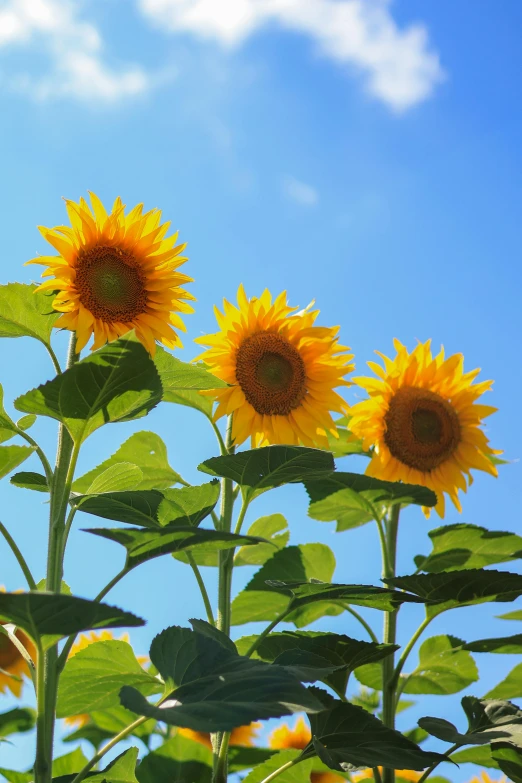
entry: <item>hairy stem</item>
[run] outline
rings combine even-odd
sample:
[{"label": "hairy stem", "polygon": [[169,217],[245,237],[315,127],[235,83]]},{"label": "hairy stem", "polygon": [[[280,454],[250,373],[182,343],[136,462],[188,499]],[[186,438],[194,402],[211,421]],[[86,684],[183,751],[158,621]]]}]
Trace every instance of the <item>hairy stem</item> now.
[{"label": "hairy stem", "polygon": [[[382,719],[387,728],[395,729],[396,700],[395,691],[396,687],[394,654],[386,657],[383,661],[383,700]],[[383,548],[383,573],[386,578],[391,578],[395,576],[397,543],[400,509],[400,503],[391,507],[386,524],[386,535]],[[396,641],[396,634],[398,609],[385,613],[384,620],[383,642],[394,645]],[[384,783],[395,783],[395,770],[384,768],[382,778]]]}]

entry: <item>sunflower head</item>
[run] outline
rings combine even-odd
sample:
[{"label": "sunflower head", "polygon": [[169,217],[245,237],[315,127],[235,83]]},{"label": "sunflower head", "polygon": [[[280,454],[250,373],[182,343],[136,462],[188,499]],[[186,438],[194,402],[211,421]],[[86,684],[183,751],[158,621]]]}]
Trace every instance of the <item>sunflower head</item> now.
[{"label": "sunflower head", "polygon": [[[230,747],[250,747],[254,746],[258,731],[262,723],[255,722],[248,725],[237,727],[232,730],[229,743]],[[178,734],[201,744],[210,749],[212,748],[210,733],[196,731],[186,728],[178,728]]]},{"label": "sunflower head", "polygon": [[[404,781],[411,781],[411,783],[415,783],[422,777],[422,773],[410,770],[396,770],[395,774],[397,780]],[[351,777],[354,783],[359,783],[366,780],[374,781],[373,769],[367,769],[360,772],[353,773]],[[383,767],[378,767],[381,776],[383,772]]]},{"label": "sunflower head", "polygon": [[[0,693],[4,694],[9,690],[15,697],[20,698],[23,686],[23,676],[29,677],[30,673],[28,664],[16,646],[4,633],[0,633]],[[18,629],[15,634],[17,638],[29,654],[32,660],[36,663],[37,653],[35,646],[29,637],[22,631]],[[0,584],[0,592],[5,593],[6,591],[4,586]],[[7,623],[0,623],[0,625],[7,625]]]},{"label": "sunflower head", "polygon": [[302,716],[300,716],[292,729],[288,724],[283,723],[270,734],[269,741],[269,747],[275,749],[294,749],[303,750],[310,742],[312,737],[310,729]]},{"label": "sunflower head", "polygon": [[224,300],[224,313],[215,310],[220,331],[195,340],[209,348],[198,358],[206,362],[212,372],[230,386],[207,392],[218,401],[215,418],[233,413],[233,440],[238,446],[251,436],[253,445],[287,444],[328,447],[327,430],[336,436],[336,430],[330,411],[345,412],[346,404],[334,388],[349,385],[344,376],[353,370],[349,350],[337,343],[338,328],[320,327],[313,325],[319,313],[308,308],[299,312],[288,306],[285,292],[274,300],[267,290],[258,298],[247,299],[243,286],[239,286],[237,307]]},{"label": "sunflower head", "polygon": [[458,489],[465,491],[472,480],[470,469],[480,469],[496,477],[497,471],[492,458],[499,452],[492,449],[482,429],[482,420],[497,409],[476,402],[491,387],[492,381],[473,383],[480,370],[465,373],[461,353],[445,358],[443,349],[436,357],[432,355],[429,341],[416,347],[411,353],[396,339],[397,355],[393,360],[381,354],[385,367],[372,362],[368,363],[378,377],[356,378],[355,383],[368,392],[369,398],[353,406],[350,411],[350,430],[357,437],[361,438],[365,449],[373,448],[373,456],[366,472],[377,478],[427,486],[437,494],[436,512],[443,518],[445,509],[444,493],[448,494],[457,509],[461,511]]},{"label": "sunflower head", "polygon": [[99,198],[91,193],[91,208],[82,197],[78,203],[66,200],[66,207],[72,226],[40,227],[41,234],[58,252],[59,256],[40,256],[28,262],[46,266],[43,276],[52,278],[39,286],[37,290],[57,292],[52,307],[62,313],[54,325],[59,328],[66,328],[76,332],[78,353],[94,334],[93,350],[123,335],[132,329],[153,356],[157,339],[171,349],[182,344],[175,329],[185,330],[180,314],[193,311],[184,300],[195,299],[180,286],[192,280],[177,270],[187,259],[183,254],[186,244],[176,244],[178,234],[165,238],[170,223],[161,224],[161,211],[154,209],[144,213],[142,203],[126,214],[120,198],[116,199],[112,211],[109,215]]}]

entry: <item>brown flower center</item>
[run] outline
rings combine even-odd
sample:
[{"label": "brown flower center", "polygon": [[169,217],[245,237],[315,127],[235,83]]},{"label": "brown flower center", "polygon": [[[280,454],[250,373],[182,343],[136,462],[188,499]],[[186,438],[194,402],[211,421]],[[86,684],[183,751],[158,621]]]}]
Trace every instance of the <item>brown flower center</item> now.
[{"label": "brown flower center", "polygon": [[300,405],[306,392],[306,373],[304,363],[298,351],[282,336],[274,333],[262,332],[247,338],[239,348],[236,359],[236,378],[247,400],[259,414],[272,415],[287,415]]},{"label": "brown flower center", "polygon": [[402,387],[392,397],[385,417],[386,431],[384,437],[385,442],[394,457],[408,466],[423,471],[431,471],[449,458],[459,444],[461,433],[459,419],[451,404],[435,393],[425,389],[410,387]]},{"label": "brown flower center", "polygon": [[75,284],[80,296],[80,300],[84,307],[91,312],[94,317],[106,322],[130,322],[138,315],[144,312],[148,297],[145,288],[145,275],[139,263],[133,255],[117,247],[103,246],[97,246],[79,253]]},{"label": "brown flower center", "polygon": [[[21,654],[11,640],[2,632],[0,635],[0,668],[9,671],[10,667],[21,659]],[[17,636],[23,640],[20,636],[20,632],[17,632]]]}]

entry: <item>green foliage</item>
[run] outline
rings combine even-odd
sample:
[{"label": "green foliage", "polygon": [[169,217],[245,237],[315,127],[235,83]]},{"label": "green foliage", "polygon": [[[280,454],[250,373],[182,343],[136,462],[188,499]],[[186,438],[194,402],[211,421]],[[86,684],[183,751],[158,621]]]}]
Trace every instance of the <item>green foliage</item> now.
[{"label": "green foliage", "polygon": [[171,394],[177,395],[180,391],[203,390],[225,388],[227,384],[206,370],[204,363],[184,363],[162,348],[158,346],[154,361],[162,383],[164,400],[178,402],[178,400],[170,398]]},{"label": "green foliage", "polygon": [[[263,763],[258,766],[245,777],[243,783],[261,783],[271,774],[289,762],[298,759],[301,754],[298,750],[284,750],[272,756]],[[309,780],[313,765],[312,759],[307,759],[290,768],[277,777],[278,783],[303,783]]]},{"label": "green foliage", "polygon": [[274,555],[276,548],[282,550],[288,543],[290,535],[287,521],[283,515],[277,513],[271,515],[262,517],[255,521],[250,527],[248,531],[248,536],[258,536],[270,542],[253,546],[243,547],[239,548],[235,556],[234,561],[234,566],[251,565],[262,565]]},{"label": "green foliage", "polygon": [[479,678],[477,667],[470,653],[463,649],[463,641],[448,635],[438,635],[424,641],[419,650],[419,663],[416,669],[409,675],[402,675],[407,679],[403,692],[410,694],[428,694],[447,695],[461,691]]},{"label": "green foliage", "polygon": [[20,772],[7,769],[3,768],[0,768],[0,774],[10,783],[32,783],[34,777],[33,773],[25,772]]},{"label": "green foliage", "polygon": [[440,527],[429,532],[433,547],[431,553],[426,557],[421,555],[415,556],[415,563],[420,570],[435,573],[466,568],[473,569],[522,558],[522,537],[509,532],[495,531],[490,531],[485,528],[470,524],[460,523]]},{"label": "green foliage", "polygon": [[326,432],[328,443],[328,450],[332,453],[335,458],[339,458],[355,454],[359,455],[372,456],[363,450],[362,440],[354,438],[351,432],[347,429],[350,417],[341,417],[335,421],[337,437],[333,436],[330,430]]},{"label": "green foliage", "polygon": [[144,621],[133,614],[108,605],[68,595],[39,592],[17,593],[0,593],[0,620],[12,623],[21,628],[34,639],[49,637],[61,637],[87,630],[130,626],[134,627],[145,625]]},{"label": "green foliage", "polygon": [[33,709],[16,707],[0,714],[0,738],[6,737],[12,734],[28,732],[34,728],[36,719],[36,714]]},{"label": "green foliage", "polygon": [[17,283],[11,283],[0,286],[0,337],[15,337],[30,336],[49,346],[53,326],[60,314],[52,309],[53,295],[42,292],[35,293],[36,286]]},{"label": "green foliage", "polygon": [[514,654],[520,654],[522,651],[522,634],[517,634],[512,636],[479,640],[464,644],[463,649],[481,653]]},{"label": "green foliage", "polygon": [[432,491],[424,487],[399,483],[386,482],[361,474],[338,472],[315,481],[311,478],[305,480],[305,486],[310,498],[309,516],[320,521],[337,521],[337,531],[343,531],[365,524],[373,519],[381,519],[386,508],[397,503],[407,504],[412,503],[428,507],[436,505],[436,496]]},{"label": "green foliage", "polygon": [[0,446],[0,479],[7,475],[34,453],[34,448],[27,446],[10,445],[12,446]]},{"label": "green foliage", "polygon": [[163,743],[157,750],[146,755],[140,763],[137,773],[139,783],[188,783],[188,781],[197,781],[197,783],[211,783],[212,771],[212,752],[202,744],[178,735]]},{"label": "green foliage", "polygon": [[[86,775],[85,779],[92,783],[138,783],[135,772],[138,755],[138,748],[132,747],[121,754],[111,762],[100,772],[93,772]],[[53,776],[53,783],[72,783],[75,776],[73,773],[55,778]]]},{"label": "green foliage", "polygon": [[469,763],[484,767],[498,769],[498,765],[491,755],[491,745],[476,745],[451,754],[451,760],[458,764]]},{"label": "green foliage", "polygon": [[18,487],[46,493],[49,492],[49,488],[46,476],[42,474],[33,472],[26,472],[22,471],[13,475],[10,479],[10,483]]},{"label": "green foliage", "polygon": [[522,610],[516,610],[514,611],[497,616],[499,620],[500,619],[518,621],[522,621]]},{"label": "green foliage", "polygon": [[[72,487],[73,491],[80,494],[92,494],[103,490],[93,489],[92,484],[102,474],[106,474],[107,470],[116,466],[120,469],[123,463],[137,466],[141,472],[141,478],[132,485],[134,490],[166,489],[179,482],[179,474],[169,466],[166,444],[155,432],[140,431],[128,438],[111,457],[81,477],[75,480]],[[131,488],[114,485],[108,485],[103,492],[115,491]]]},{"label": "green foliage", "polygon": [[119,691],[124,684],[131,685],[148,695],[162,691],[161,683],[153,676],[144,671],[137,660],[131,646],[127,642],[115,640],[107,640],[92,643],[69,659],[60,678],[57,712],[57,717],[65,717],[119,706]]},{"label": "green foliage", "polygon": [[185,526],[196,526],[211,513],[217,502],[220,490],[218,482],[214,481],[200,486],[177,489],[124,491],[120,492],[108,492],[92,495],[81,495],[71,498],[71,504],[77,507],[84,512],[108,519],[151,528],[180,525]]},{"label": "green foliage", "polygon": [[79,772],[84,767],[88,760],[83,753],[80,748],[77,748],[69,753],[54,759],[52,771],[53,771],[53,778]]},{"label": "green foliage", "polygon": [[522,783],[522,751],[518,748],[508,743],[493,743],[492,748],[492,757],[499,767],[509,778],[514,783]]},{"label": "green foliage", "polygon": [[290,483],[298,483],[327,475],[335,469],[332,454],[321,450],[294,446],[280,446],[276,445],[230,455],[211,458],[199,465],[199,470],[214,476],[228,478],[238,483],[250,499],[257,496],[270,489]]},{"label": "green foliage", "polygon": [[479,699],[469,696],[462,698],[461,703],[468,719],[468,728],[465,734],[460,733],[454,725],[445,719],[430,717],[421,718],[417,723],[430,734],[448,743],[463,745],[484,745],[497,740],[507,741],[522,746],[522,711],[515,705],[508,701],[496,699]]},{"label": "green foliage", "polygon": [[507,699],[516,698],[522,696],[522,663],[514,667],[504,679],[486,694],[486,698],[499,699]]},{"label": "green foliage", "polygon": [[52,417],[65,424],[75,442],[79,444],[97,429],[107,423],[131,420],[143,416],[156,406],[162,397],[162,385],[153,361],[144,347],[132,337],[124,337],[103,347],[47,383],[17,398],[14,407],[23,412]]}]

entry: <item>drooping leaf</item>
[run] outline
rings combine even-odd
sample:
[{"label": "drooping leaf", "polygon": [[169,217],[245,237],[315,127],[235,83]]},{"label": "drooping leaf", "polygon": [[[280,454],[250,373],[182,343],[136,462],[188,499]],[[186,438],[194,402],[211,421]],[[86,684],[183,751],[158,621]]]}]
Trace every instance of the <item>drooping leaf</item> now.
[{"label": "drooping leaf", "polygon": [[162,348],[158,347],[154,361],[162,382],[164,398],[168,402],[170,393],[177,393],[181,391],[216,389],[227,387],[226,383],[210,373],[202,363],[186,363],[176,358]]},{"label": "drooping leaf", "polygon": [[30,456],[34,453],[34,449],[29,446],[24,446],[13,445],[9,446],[0,446],[0,479],[4,477],[26,460]]},{"label": "drooping leaf", "polygon": [[269,489],[289,483],[298,483],[327,475],[335,470],[332,454],[321,450],[295,446],[282,446],[276,445],[249,451],[244,451],[233,455],[216,457],[207,460],[198,466],[199,470],[212,475],[231,479],[240,485],[250,497],[254,497]]},{"label": "drooping leaf", "polygon": [[[261,783],[270,775],[287,763],[296,759],[301,755],[299,750],[285,750],[277,753],[251,771],[244,779],[243,783]],[[313,763],[311,758],[300,762],[279,775],[276,779],[281,783],[303,783],[310,779]]]},{"label": "drooping leaf", "polygon": [[49,489],[47,479],[45,475],[33,472],[26,472],[22,471],[13,475],[10,479],[10,483],[18,487],[41,492],[49,492]]},{"label": "drooping leaf", "polygon": [[19,733],[24,733],[30,731],[34,728],[36,720],[36,713],[33,709],[16,707],[11,709],[6,712],[0,713],[0,737],[6,737],[12,734]]},{"label": "drooping leaf", "polygon": [[109,605],[72,596],[40,592],[14,593],[0,593],[0,620],[13,623],[24,630],[32,637],[61,637],[92,629],[123,627],[135,627],[145,625],[144,621],[133,614]]},{"label": "drooping leaf", "polygon": [[[73,491],[80,494],[89,494],[94,492],[91,485],[96,478],[113,466],[123,463],[129,463],[137,466],[141,470],[142,476],[140,481],[133,486],[134,490],[167,489],[179,481],[179,474],[169,466],[166,444],[155,432],[139,431],[125,441],[113,455],[89,472],[75,480],[72,487]],[[116,491],[122,488],[117,486],[110,486],[104,491]]]},{"label": "drooping leaf", "polygon": [[420,555],[415,557],[415,564],[423,571],[437,573],[459,569],[473,569],[522,558],[522,537],[509,532],[491,531],[483,527],[470,524],[458,523],[437,528],[429,532],[432,543],[432,552],[426,557]]},{"label": "drooping leaf", "polygon": [[287,545],[290,535],[287,521],[282,514],[273,514],[269,516],[262,517],[253,523],[248,530],[248,535],[253,536],[258,536],[270,542],[269,544],[259,544],[255,547],[251,546],[239,549],[236,554],[234,560],[234,566],[249,565],[264,565],[265,562],[272,557],[275,552],[275,548],[282,549]]},{"label": "drooping leaf", "polygon": [[310,478],[305,481],[305,486],[310,498],[309,516],[320,521],[337,521],[337,530],[342,531],[362,525],[371,520],[382,517],[384,508],[397,503],[406,504],[414,504],[431,507],[437,503],[435,493],[424,487],[399,483],[385,482],[362,474],[337,472],[331,475],[314,480]]},{"label": "drooping leaf", "polygon": [[154,530],[141,528],[91,529],[85,531],[118,543],[125,547],[127,554],[125,567],[129,570],[147,561],[165,554],[172,554],[182,551],[207,552],[214,554],[220,550],[232,548],[242,545],[256,545],[263,541],[257,537],[243,536],[225,532],[177,525]]},{"label": "drooping leaf", "polygon": [[468,719],[468,728],[465,734],[460,733],[454,725],[445,719],[430,717],[421,718],[417,723],[430,734],[451,744],[471,745],[485,745],[495,741],[507,741],[522,747],[522,711],[515,705],[508,701],[496,699],[479,699],[470,696],[466,696],[460,701]]},{"label": "drooping leaf", "polygon": [[199,783],[211,783],[212,775],[212,751],[204,745],[184,737],[178,734],[165,742],[158,748],[144,757],[140,764],[138,771],[139,783],[186,783],[193,781]]},{"label": "drooping leaf", "polygon": [[[138,756],[138,748],[132,747],[125,751],[107,765],[103,771],[88,773],[84,778],[91,783],[138,783],[135,772]],[[75,777],[75,774],[71,774],[53,778],[53,783],[72,783]]]},{"label": "drooping leaf", "polygon": [[[315,655],[333,669],[320,679],[339,693],[345,694],[350,673],[363,664],[379,661],[399,648],[395,645],[377,644],[353,639],[347,636],[333,633],[302,631],[296,632],[285,631],[270,634],[258,645],[254,656],[279,665],[294,666],[309,666],[313,671]],[[245,653],[257,637],[253,636],[238,640],[237,645],[240,652]],[[315,666],[320,667],[320,661],[316,660]]]},{"label": "drooping leaf", "polygon": [[162,396],[161,382],[153,361],[141,343],[130,337],[124,337],[106,345],[49,382],[17,398],[14,405],[19,411],[52,417],[64,423],[76,443],[80,443],[101,426],[107,423],[131,420],[145,415],[158,404]]},{"label": "drooping leaf", "polygon": [[46,293],[41,292],[35,293],[36,285],[30,285],[18,283],[11,283],[0,286],[0,337],[15,337],[29,336],[39,340],[46,345],[50,345],[50,339],[53,326],[60,314],[52,309],[53,297]]},{"label": "drooping leaf", "polygon": [[64,717],[106,709],[119,705],[119,691],[123,685],[132,685],[148,695],[161,691],[162,686],[157,679],[143,670],[136,658],[131,646],[127,642],[116,640],[107,640],[92,643],[69,659],[60,678],[57,712],[57,717]]},{"label": "drooping leaf", "polygon": [[497,742],[492,744],[491,753],[492,758],[498,766],[509,778],[513,783],[522,783],[522,750],[508,743],[501,743]]},{"label": "drooping leaf", "polygon": [[122,492],[108,492],[96,495],[80,495],[71,499],[71,503],[84,512],[105,518],[151,528],[180,525],[185,526],[196,526],[213,511],[218,499],[220,489],[217,481],[199,486],[178,489],[126,491]]},{"label": "drooping leaf", "polygon": [[430,603],[427,607],[428,616],[434,616],[448,609],[491,601],[505,602],[513,600],[522,594],[522,575],[494,570],[475,569],[437,573],[419,574],[382,580],[387,584],[406,590],[419,596]]},{"label": "drooping leaf", "polygon": [[479,676],[475,662],[469,652],[463,648],[464,643],[458,638],[447,635],[440,635],[426,639],[421,646],[419,652],[419,664],[412,674],[404,676],[407,682],[402,692],[410,694],[431,694],[444,695],[456,693],[462,690],[478,680]]}]

